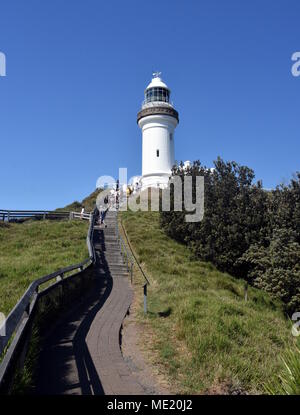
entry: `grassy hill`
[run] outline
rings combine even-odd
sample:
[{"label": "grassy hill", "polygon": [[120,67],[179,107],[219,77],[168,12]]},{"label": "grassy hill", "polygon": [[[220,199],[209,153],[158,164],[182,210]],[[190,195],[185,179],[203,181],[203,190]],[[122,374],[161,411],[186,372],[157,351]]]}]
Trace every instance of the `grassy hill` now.
[{"label": "grassy hill", "polygon": [[31,282],[37,278],[55,271],[66,266],[80,262],[89,256],[86,244],[86,237],[89,223],[86,221],[49,221],[27,221],[22,224],[4,223],[0,223],[0,311],[7,315],[23,294]]},{"label": "grassy hill", "polygon": [[84,206],[86,212],[91,212],[95,208],[96,202],[97,197],[101,190],[97,189],[85,198],[80,202],[79,201],[75,201],[72,203],[62,208],[57,209],[57,211],[61,211],[63,210],[79,212],[82,208]]},{"label": "grassy hill", "polygon": [[[167,237],[159,227],[159,214],[154,212],[134,212],[121,213],[121,218],[136,254],[151,279],[148,298],[149,312],[145,319],[141,310],[137,315],[143,334],[142,344],[156,366],[169,380],[175,393],[265,393],[265,384],[275,379],[277,372],[283,367],[279,357],[285,350],[294,344],[290,322],[286,320],[281,310],[281,305],[264,292],[250,287],[248,293],[248,302],[244,298],[244,282],[224,273],[219,272],[211,264],[201,262],[192,258],[188,249],[184,246]],[[141,287],[136,285],[136,298],[141,299]],[[135,270],[135,281],[141,282],[140,275]]]},{"label": "grassy hill", "polygon": [[[7,314],[13,307],[32,281],[37,278],[55,271],[56,270],[81,261],[88,257],[88,253],[86,243],[86,238],[88,227],[88,222],[84,221],[33,221],[29,220],[21,224],[5,223],[0,223],[0,312]],[[87,212],[94,209],[97,196],[101,190],[98,189],[80,202],[76,201],[63,208],[56,209],[58,211],[67,210],[80,211],[83,205]]]},{"label": "grassy hill", "polygon": [[[175,393],[265,393],[265,383],[271,383],[283,367],[279,357],[295,344],[291,332],[291,325],[281,312],[281,304],[262,291],[249,287],[247,303],[244,299],[244,282],[218,271],[211,264],[201,262],[191,257],[188,248],[167,237],[161,229],[159,223],[159,212],[122,212],[120,216],[136,254],[151,280],[148,300],[149,312],[146,318],[141,310],[141,276],[135,268],[134,277],[136,294],[135,299],[140,311],[135,314],[142,328],[142,344],[154,364],[168,379]],[[80,261],[87,257],[86,238],[88,221],[29,221],[22,224],[0,224],[0,311],[7,314],[22,295],[32,280],[60,268]],[[75,202],[63,209],[80,210],[83,204],[87,212],[93,209],[99,191],[95,191],[81,202]]]}]

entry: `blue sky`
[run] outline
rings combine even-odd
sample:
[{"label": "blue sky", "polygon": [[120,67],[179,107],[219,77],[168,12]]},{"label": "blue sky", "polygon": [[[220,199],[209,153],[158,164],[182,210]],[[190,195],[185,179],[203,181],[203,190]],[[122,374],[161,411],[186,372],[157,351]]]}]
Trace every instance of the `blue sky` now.
[{"label": "blue sky", "polygon": [[283,180],[288,181],[294,172],[300,169],[299,157],[300,151],[300,77],[296,78],[291,75],[291,55],[300,49],[300,0],[217,0],[193,1],[165,0],[146,2],[134,0],[50,0],[2,0],[0,11],[0,51],[7,55],[7,77],[0,77],[0,208],[15,209],[52,209],[83,198],[94,190],[97,178],[101,175],[117,176],[119,167],[128,167],[129,176],[141,173],[141,134],[136,122],[136,115],[142,102],[144,89],[149,82],[153,69],[162,71],[163,78],[172,90],[172,99],[181,119],[175,135],[175,155],[177,160],[198,160],[210,167],[218,155],[227,160],[234,160],[253,168],[257,179],[262,179],[265,187],[271,188]]}]

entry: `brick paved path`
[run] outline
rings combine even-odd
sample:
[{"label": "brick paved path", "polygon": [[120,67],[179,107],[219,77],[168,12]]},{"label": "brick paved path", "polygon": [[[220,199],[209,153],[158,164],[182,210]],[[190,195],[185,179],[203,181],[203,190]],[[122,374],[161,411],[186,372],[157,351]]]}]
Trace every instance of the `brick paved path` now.
[{"label": "brick paved path", "polygon": [[124,318],[132,301],[133,292],[129,284],[127,270],[123,263],[115,233],[116,217],[115,212],[108,212],[105,219],[106,229],[101,226],[95,227],[95,245],[98,259],[95,271],[98,277],[96,286],[88,296],[57,325],[45,341],[40,358],[36,390],[36,394],[142,394],[146,393],[145,389],[140,385],[124,361],[120,348],[120,329]]}]

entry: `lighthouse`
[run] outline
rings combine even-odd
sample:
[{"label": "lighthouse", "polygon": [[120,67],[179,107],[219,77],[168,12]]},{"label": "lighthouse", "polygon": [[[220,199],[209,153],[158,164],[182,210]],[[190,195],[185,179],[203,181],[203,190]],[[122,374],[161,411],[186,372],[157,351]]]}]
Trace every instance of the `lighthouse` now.
[{"label": "lighthouse", "polygon": [[167,186],[171,171],[175,161],[174,156],[174,132],[179,120],[178,113],[174,108],[170,98],[171,91],[166,84],[162,81],[160,72],[155,72],[151,81],[145,90],[145,95],[141,110],[137,113],[137,122],[142,131],[142,174],[141,181],[142,189],[153,187],[165,188]]}]

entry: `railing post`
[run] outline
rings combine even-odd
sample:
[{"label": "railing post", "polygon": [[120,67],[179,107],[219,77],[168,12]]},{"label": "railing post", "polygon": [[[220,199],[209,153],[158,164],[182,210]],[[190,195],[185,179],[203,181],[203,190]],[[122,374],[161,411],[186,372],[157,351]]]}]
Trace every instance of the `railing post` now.
[{"label": "railing post", "polygon": [[60,303],[61,307],[63,307],[64,301],[64,273],[63,273],[56,278],[57,281],[61,281],[61,285],[60,296],[61,294]]},{"label": "railing post", "polygon": [[144,294],[144,313],[147,314],[147,283],[145,283],[143,288]]},{"label": "railing post", "polygon": [[127,251],[126,253],[124,249],[124,254],[126,254],[126,258],[127,268],[128,273],[129,271],[129,259]]},{"label": "railing post", "polygon": [[244,289],[244,297],[246,303],[248,299],[248,282],[245,282]]},{"label": "railing post", "polygon": [[9,223],[10,219],[10,213],[8,210],[7,215],[7,220]]},{"label": "railing post", "polygon": [[58,282],[62,280],[63,280],[63,273],[61,274],[56,277],[56,281]]}]

